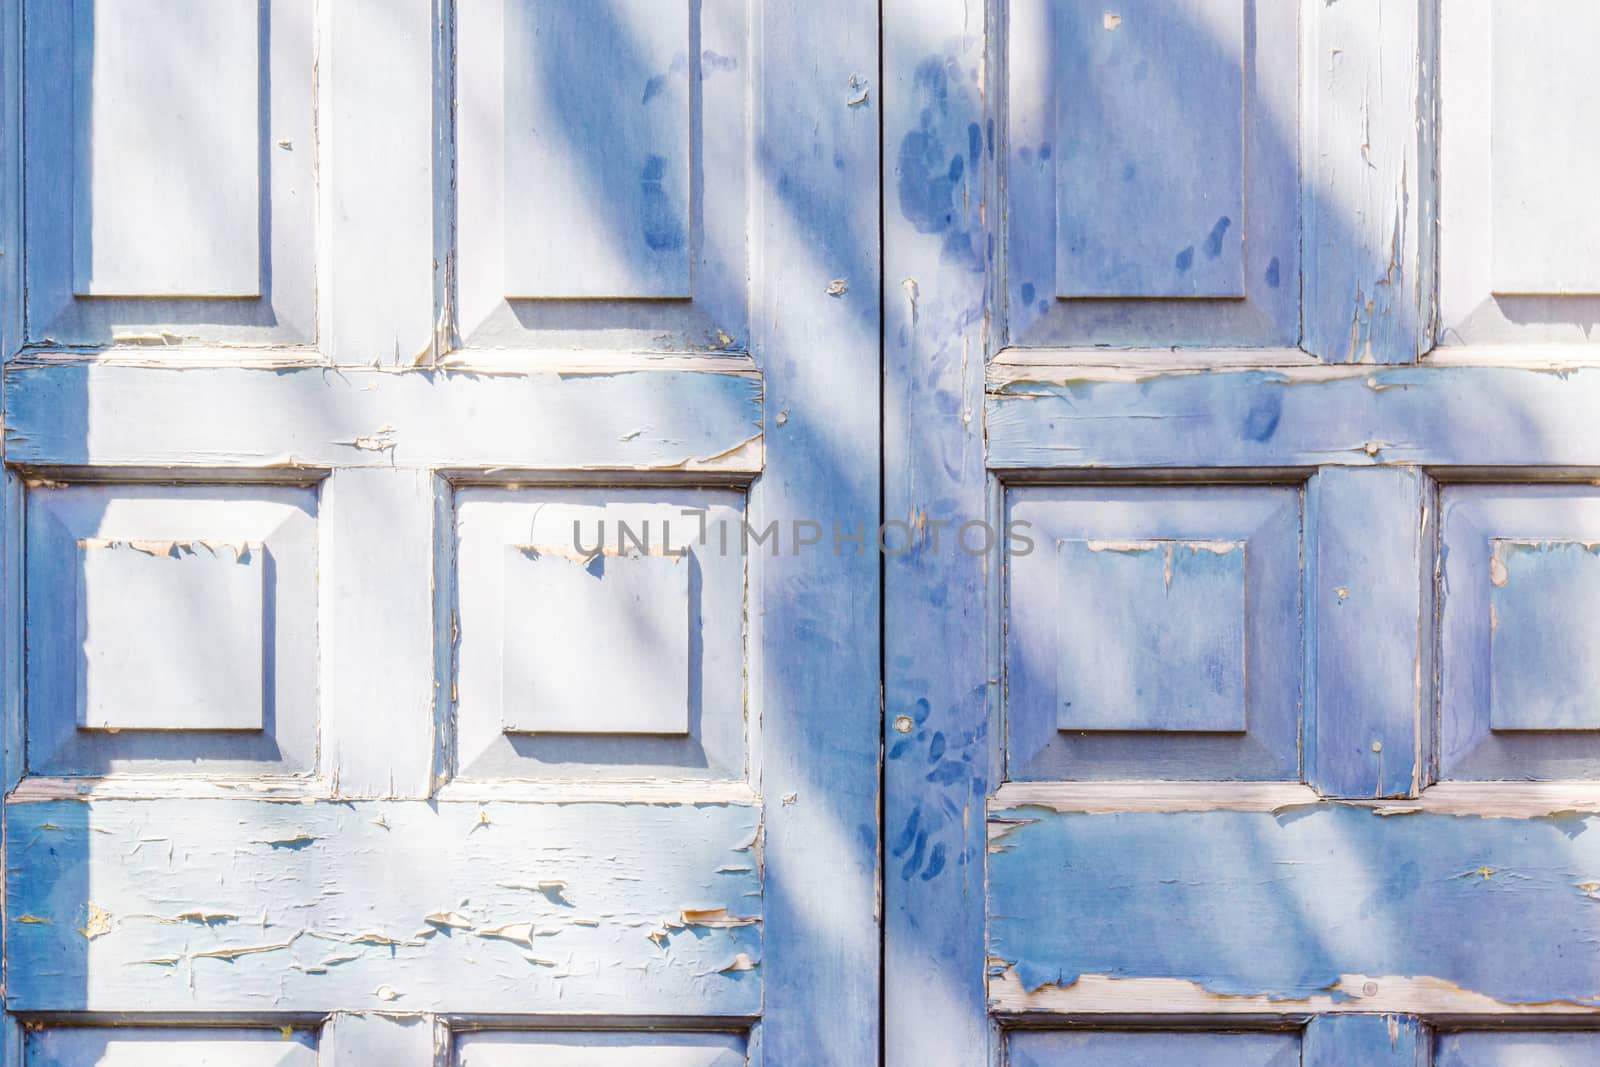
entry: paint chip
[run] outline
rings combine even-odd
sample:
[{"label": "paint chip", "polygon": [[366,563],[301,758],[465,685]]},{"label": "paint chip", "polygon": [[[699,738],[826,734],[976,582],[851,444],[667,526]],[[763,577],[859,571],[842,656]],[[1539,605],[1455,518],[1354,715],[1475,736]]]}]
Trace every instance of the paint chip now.
[{"label": "paint chip", "polygon": [[848,292],[849,288],[847,279],[839,278],[830,282],[825,289],[827,295],[837,298],[841,297]]},{"label": "paint chip", "polygon": [[87,918],[84,926],[78,929],[86,940],[93,940],[112,931],[112,914],[102,906],[91,902],[87,906]]},{"label": "paint chip", "polygon": [[1106,31],[1114,31],[1118,29],[1122,21],[1121,16],[1107,11],[1103,16],[1103,25]]}]

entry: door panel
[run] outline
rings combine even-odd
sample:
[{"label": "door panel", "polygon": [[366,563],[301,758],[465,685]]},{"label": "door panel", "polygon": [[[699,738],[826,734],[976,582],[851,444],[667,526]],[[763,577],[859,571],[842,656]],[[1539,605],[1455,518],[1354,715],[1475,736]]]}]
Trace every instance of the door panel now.
[{"label": "door panel", "polygon": [[[5,920],[8,1063],[396,1063],[866,1063],[877,1055],[878,600],[870,531],[878,511],[878,201],[876,17],[848,4],[605,3],[574,13],[547,0],[215,3],[194,0],[5,4],[4,356],[7,778]],[[846,539],[796,551],[800,522]]]},{"label": "door panel", "polygon": [[[1555,135],[1584,113],[1564,55],[1588,11],[1491,34],[1525,13],[1499,4],[952,3],[886,3],[884,154],[899,163],[885,195],[886,273],[903,288],[886,306],[886,512],[931,532],[982,517],[1011,536],[981,554],[927,535],[886,560],[886,1050],[889,1064],[1230,1061],[1306,1063],[1561,1062],[1593,1044],[1596,975],[1580,945],[1593,936],[1586,827],[1600,808],[1590,745],[1598,689],[1583,648],[1591,629],[1594,371],[1577,341],[1584,276],[1600,258],[1582,227],[1553,224],[1583,172],[1583,138]],[[1455,199],[1436,255],[1434,219]]]}]

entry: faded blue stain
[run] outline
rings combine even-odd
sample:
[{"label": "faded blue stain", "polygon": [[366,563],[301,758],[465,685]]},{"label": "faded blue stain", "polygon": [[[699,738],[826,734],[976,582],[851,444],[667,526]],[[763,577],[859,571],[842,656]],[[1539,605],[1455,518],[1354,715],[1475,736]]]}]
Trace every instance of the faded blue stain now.
[{"label": "faded blue stain", "polygon": [[1265,280],[1269,287],[1274,289],[1279,288],[1281,281],[1280,261],[1277,257],[1273,257],[1269,263],[1265,275]]},{"label": "faded blue stain", "polygon": [[1208,258],[1216,259],[1222,255],[1224,238],[1232,220],[1226,216],[1219,218],[1206,240],[1204,247],[1205,253]]},{"label": "faded blue stain", "polygon": [[681,223],[662,184],[668,162],[663,156],[650,155],[641,170],[640,187],[641,220],[644,238],[648,247],[655,251],[674,251],[682,248],[685,238]]},{"label": "faded blue stain", "polygon": [[1035,302],[1036,291],[1035,286],[1031,283],[1024,282],[1021,288],[1021,297],[1024,305],[1031,305]]},{"label": "faded blue stain", "polygon": [[1243,427],[1244,436],[1252,441],[1263,442],[1271,438],[1277,429],[1281,415],[1282,397],[1280,392],[1265,392],[1258,396],[1246,414]]},{"label": "faded blue stain", "polygon": [[1175,261],[1175,269],[1180,273],[1186,273],[1191,269],[1194,259],[1195,249],[1192,245],[1185,248],[1177,254]]}]

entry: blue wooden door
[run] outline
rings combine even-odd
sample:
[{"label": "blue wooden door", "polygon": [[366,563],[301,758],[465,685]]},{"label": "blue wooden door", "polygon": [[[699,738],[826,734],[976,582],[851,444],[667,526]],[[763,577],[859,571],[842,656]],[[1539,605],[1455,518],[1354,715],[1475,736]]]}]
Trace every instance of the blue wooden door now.
[{"label": "blue wooden door", "polygon": [[1170,0],[889,0],[885,5],[886,516],[917,531],[907,551],[886,560],[885,1042],[890,1064],[1498,1065],[1600,1063],[1597,928],[1600,684],[1592,650],[1600,613],[1600,436],[1596,435],[1600,228],[1588,206],[1596,158],[1592,58],[1600,14],[1591,3]]},{"label": "blue wooden door", "polygon": [[879,505],[877,16],[855,4],[655,0],[9,0],[0,9],[4,429],[5,1063],[67,1067],[189,1064],[731,1067],[735,1064],[869,1063],[877,1056],[878,567],[869,547]]}]

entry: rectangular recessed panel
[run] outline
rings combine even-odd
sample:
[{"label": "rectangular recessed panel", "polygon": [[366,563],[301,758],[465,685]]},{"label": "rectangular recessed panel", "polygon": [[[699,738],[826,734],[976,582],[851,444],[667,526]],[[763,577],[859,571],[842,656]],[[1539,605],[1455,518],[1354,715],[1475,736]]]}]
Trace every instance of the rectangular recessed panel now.
[{"label": "rectangular recessed panel", "polygon": [[1245,674],[1246,550],[1245,541],[1155,540],[1063,540],[1057,544],[1059,596],[1058,604],[1057,723],[1060,730],[1153,730],[1199,732],[1243,732],[1246,728]]},{"label": "rectangular recessed panel", "polygon": [[263,724],[265,649],[263,640],[265,556],[261,544],[229,544],[201,541],[124,541],[88,538],[77,541],[80,561],[77,609],[79,650],[78,727],[93,730],[260,730]]},{"label": "rectangular recessed panel", "polygon": [[1439,1035],[1434,1060],[1436,1067],[1600,1067],[1600,1035],[1593,1032],[1551,1033],[1517,1032],[1468,1032]]},{"label": "rectangular recessed panel", "polygon": [[688,0],[594,0],[581,4],[507,0],[505,41],[505,296],[509,298],[686,298],[690,296],[690,80],[699,70],[691,62]]},{"label": "rectangular recessed panel", "polygon": [[28,1030],[26,1042],[26,1067],[172,1067],[178,1065],[215,1065],[219,1067],[317,1067],[316,1037],[309,1032],[290,1029],[233,1030],[164,1028],[52,1027]]},{"label": "rectangular recessed panel", "polygon": [[73,183],[73,293],[91,296],[174,296],[253,297],[261,294],[260,215],[261,180],[260,5],[257,0],[74,0],[73,173],[59,178]]},{"label": "rectangular recessed panel", "polygon": [[1490,613],[1490,725],[1493,730],[1600,730],[1600,661],[1593,653],[1600,644],[1600,544],[1569,540],[1497,539],[1492,540],[1488,574]]},{"label": "rectangular recessed panel", "polygon": [[1191,1067],[1300,1067],[1299,1035],[1282,1033],[1078,1032],[1025,1031],[1013,1033],[1008,1041],[1010,1067],[1105,1067],[1114,1063],[1118,1067],[1168,1067],[1176,1063]]},{"label": "rectangular recessed panel", "polygon": [[502,722],[506,733],[687,735],[689,728],[689,653],[692,618],[690,595],[691,560],[688,556],[597,554],[587,559],[525,545],[505,548]]},{"label": "rectangular recessed panel", "polygon": [[1057,169],[1056,293],[1061,297],[1243,297],[1244,167],[1244,5],[1241,0],[1128,0],[1111,4],[1074,0],[1060,5],[1055,32],[1058,51],[1054,66]]},{"label": "rectangular recessed panel", "polygon": [[456,1067],[613,1067],[624,1064],[634,1067],[746,1067],[745,1041],[741,1035],[712,1033],[506,1033],[484,1032],[463,1034],[456,1042]]},{"label": "rectangular recessed panel", "polygon": [[1600,109],[1600,81],[1593,73],[1593,42],[1600,33],[1600,9],[1590,0],[1547,0],[1535,6],[1504,3],[1492,4],[1492,110],[1489,164],[1492,174],[1492,290],[1498,294],[1600,294],[1600,216],[1586,208],[1600,170],[1600,135],[1593,127],[1593,117]]}]

